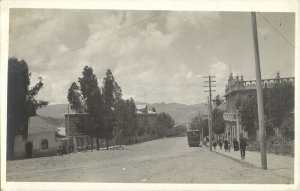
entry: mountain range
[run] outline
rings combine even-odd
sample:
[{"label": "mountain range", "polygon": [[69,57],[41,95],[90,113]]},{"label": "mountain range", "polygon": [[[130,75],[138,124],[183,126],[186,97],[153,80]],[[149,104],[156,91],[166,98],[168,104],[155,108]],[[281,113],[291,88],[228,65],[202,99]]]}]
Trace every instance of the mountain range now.
[{"label": "mountain range", "polygon": [[[192,118],[199,114],[207,115],[207,108],[205,103],[190,105],[175,103],[167,103],[161,102],[163,103],[159,103],[147,104],[148,108],[152,110],[153,106],[158,113],[164,112],[168,114],[174,119],[175,123],[179,124],[188,123],[192,120]],[[60,119],[60,120],[64,119],[64,114],[69,112],[68,111],[68,104],[57,104],[53,105],[49,105],[43,108],[37,110],[37,114],[40,116],[55,119]],[[136,105],[141,104],[146,104],[141,102],[136,102]],[[69,113],[70,112],[75,112],[70,109]]]}]

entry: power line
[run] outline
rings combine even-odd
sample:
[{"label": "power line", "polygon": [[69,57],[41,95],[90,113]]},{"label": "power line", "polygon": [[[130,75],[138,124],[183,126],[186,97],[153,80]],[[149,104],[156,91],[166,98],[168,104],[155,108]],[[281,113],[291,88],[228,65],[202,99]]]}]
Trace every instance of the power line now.
[{"label": "power line", "polygon": [[48,62],[60,57],[64,56],[66,54],[75,52],[79,50],[87,47],[97,42],[98,41],[103,40],[111,36],[125,31],[129,29],[146,21],[150,22],[151,20],[152,19],[159,16],[163,14],[163,12],[156,14],[139,21],[121,29],[110,33],[105,36],[104,36],[101,38],[95,39],[94,41],[84,45],[80,46],[76,48],[62,53],[45,60],[44,60],[40,62],[35,63],[30,65],[33,66],[44,63]]},{"label": "power line", "polygon": [[274,30],[286,41],[289,45],[295,49],[295,46],[281,33],[268,19],[260,13],[258,12],[257,12],[265,21],[266,22],[271,25]]}]

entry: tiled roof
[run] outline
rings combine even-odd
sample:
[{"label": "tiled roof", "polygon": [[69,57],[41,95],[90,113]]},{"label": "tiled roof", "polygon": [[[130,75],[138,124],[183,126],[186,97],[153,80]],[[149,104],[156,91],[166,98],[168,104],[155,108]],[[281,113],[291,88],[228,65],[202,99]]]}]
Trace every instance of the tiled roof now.
[{"label": "tiled roof", "polygon": [[140,115],[147,115],[145,114],[150,115],[155,115],[158,113],[150,110],[149,109],[147,114],[145,110],[144,111],[142,110],[137,110],[137,114]]},{"label": "tiled roof", "polygon": [[50,132],[56,132],[57,127],[48,123],[47,121],[38,116],[34,116],[29,119],[28,130],[28,134],[36,134]]}]

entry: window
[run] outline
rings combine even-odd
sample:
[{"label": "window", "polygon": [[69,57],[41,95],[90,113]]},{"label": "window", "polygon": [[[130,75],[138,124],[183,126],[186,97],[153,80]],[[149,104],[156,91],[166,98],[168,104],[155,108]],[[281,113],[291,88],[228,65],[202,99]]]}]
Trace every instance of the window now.
[{"label": "window", "polygon": [[41,149],[44,150],[48,149],[48,140],[46,139],[42,139],[41,144]]}]

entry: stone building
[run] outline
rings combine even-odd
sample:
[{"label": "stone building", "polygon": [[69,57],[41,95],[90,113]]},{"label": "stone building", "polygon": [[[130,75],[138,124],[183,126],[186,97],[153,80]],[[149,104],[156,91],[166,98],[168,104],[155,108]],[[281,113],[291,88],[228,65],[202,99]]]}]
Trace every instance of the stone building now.
[{"label": "stone building", "polygon": [[[241,121],[239,111],[237,107],[237,102],[244,96],[256,96],[256,80],[251,80],[245,81],[242,76],[236,76],[234,80],[233,74],[230,74],[226,87],[225,92],[226,106],[226,110],[223,115],[226,122],[226,126],[224,136],[227,139],[231,142],[235,138],[239,139],[239,134],[242,133],[245,137],[249,138],[249,134],[241,124]],[[263,79],[262,82],[263,88],[272,88],[275,83],[281,83],[286,82],[294,85],[294,77],[281,78],[278,72],[276,77],[272,79]],[[253,135],[257,138],[259,136]]]},{"label": "stone building", "polygon": [[147,105],[145,104],[139,104],[141,105],[136,105],[137,111],[136,110],[137,118],[138,134],[140,135],[145,134],[153,136],[155,136],[157,125],[157,117],[158,115],[156,111],[153,111],[149,110]]}]

